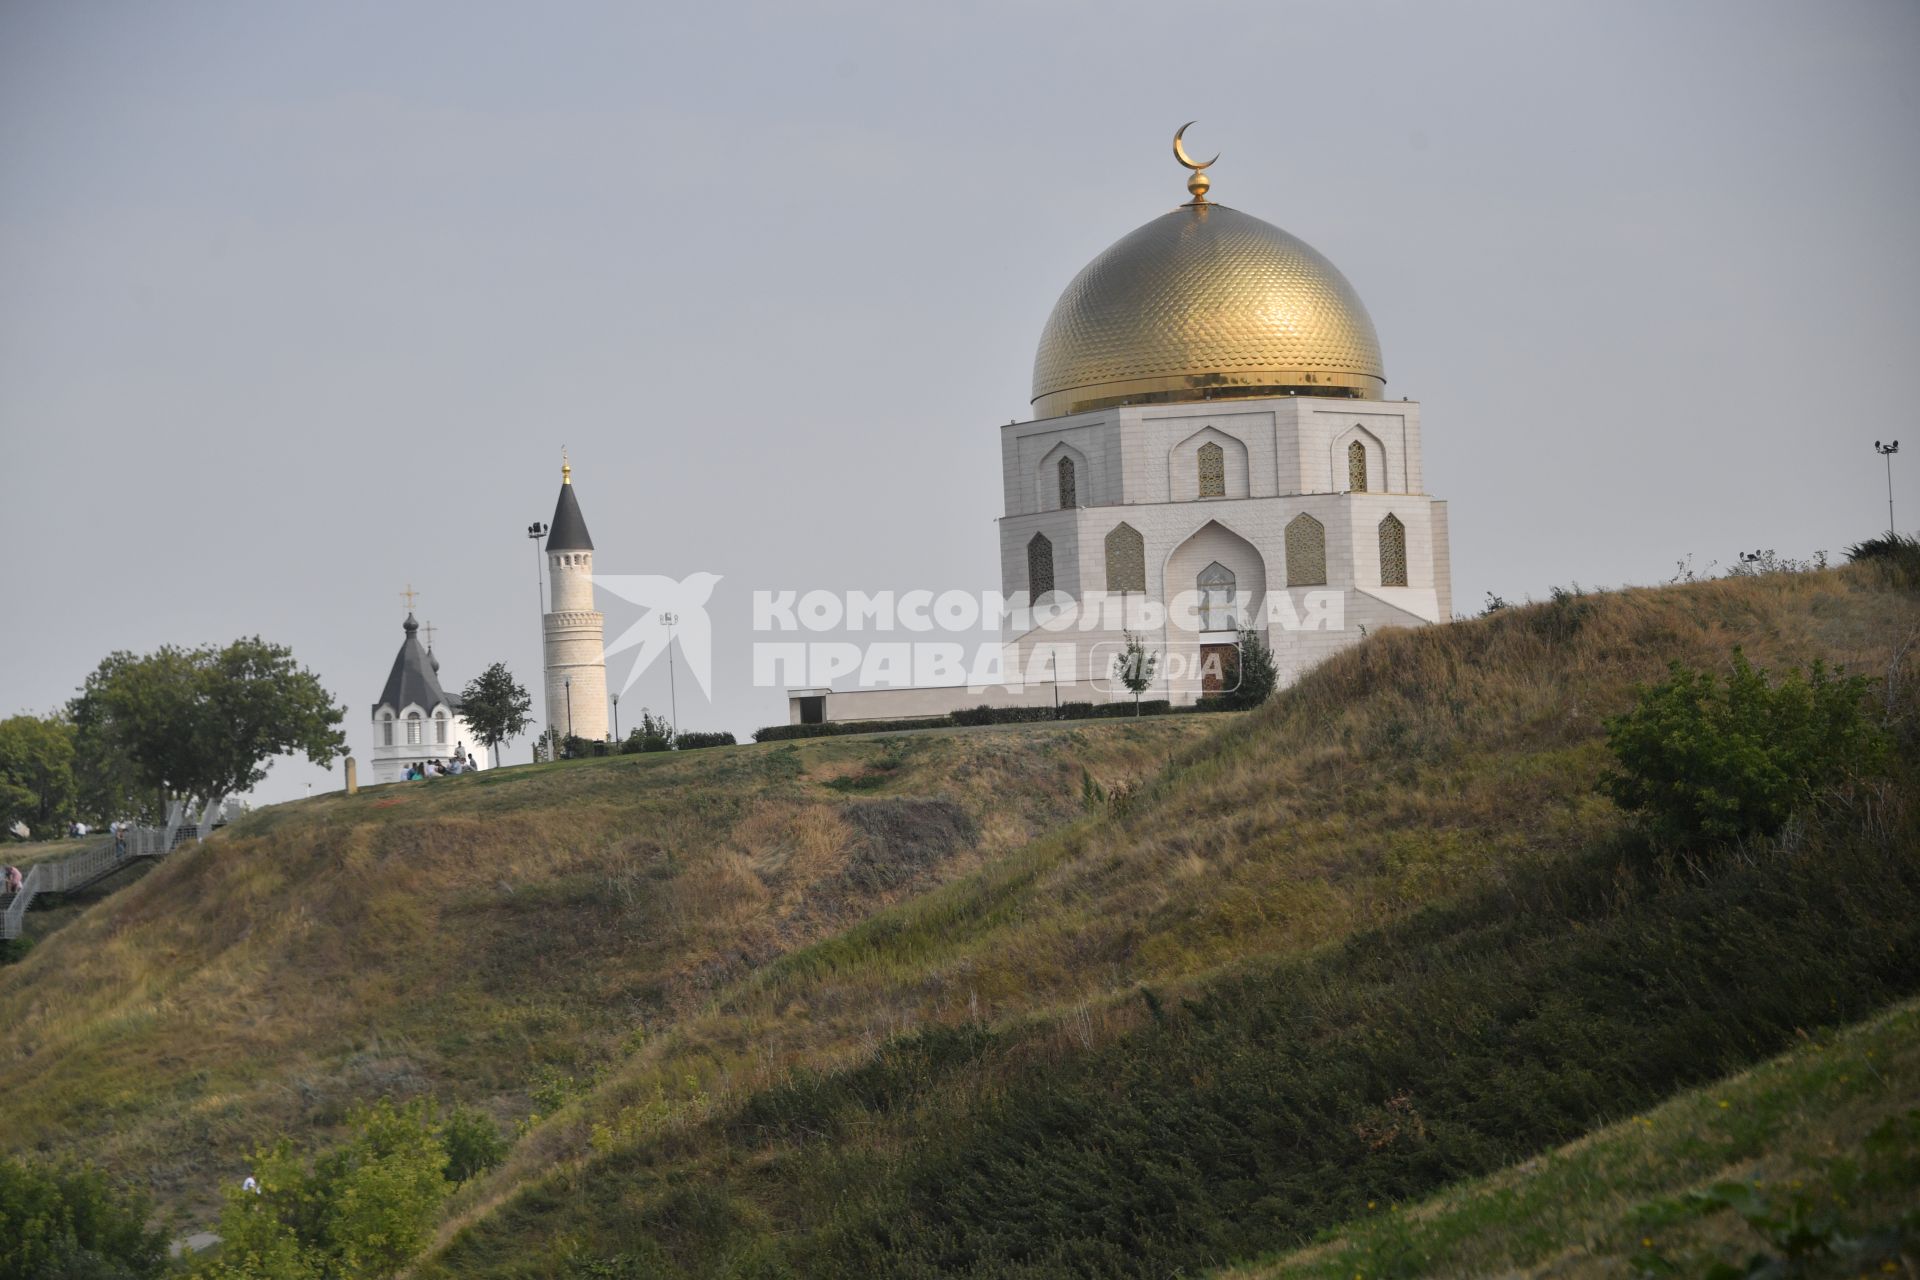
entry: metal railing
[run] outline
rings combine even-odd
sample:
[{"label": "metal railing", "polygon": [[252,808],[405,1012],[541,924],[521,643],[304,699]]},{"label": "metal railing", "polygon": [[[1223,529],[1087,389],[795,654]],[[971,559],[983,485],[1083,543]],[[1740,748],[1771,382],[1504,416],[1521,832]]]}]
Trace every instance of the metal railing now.
[{"label": "metal railing", "polygon": [[132,860],[165,856],[178,843],[189,836],[202,841],[215,824],[214,816],[222,810],[218,802],[207,806],[197,823],[186,822],[186,808],[177,802],[169,806],[168,822],[164,827],[136,826],[126,828],[120,836],[107,835],[99,845],[62,857],[35,862],[24,871],[21,889],[7,899],[0,885],[0,940],[17,939],[23,927],[25,914],[35,897],[43,893],[68,892],[98,881]]}]

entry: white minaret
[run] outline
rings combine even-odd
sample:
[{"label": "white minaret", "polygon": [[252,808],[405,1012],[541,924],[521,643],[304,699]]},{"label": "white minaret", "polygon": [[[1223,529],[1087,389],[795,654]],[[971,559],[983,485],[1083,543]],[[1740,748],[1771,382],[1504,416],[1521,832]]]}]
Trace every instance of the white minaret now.
[{"label": "white minaret", "polygon": [[563,454],[562,486],[545,545],[550,575],[550,609],[544,618],[544,652],[547,725],[559,735],[600,741],[608,736],[603,615],[594,610],[592,580],[593,546],[571,483],[571,469]]}]

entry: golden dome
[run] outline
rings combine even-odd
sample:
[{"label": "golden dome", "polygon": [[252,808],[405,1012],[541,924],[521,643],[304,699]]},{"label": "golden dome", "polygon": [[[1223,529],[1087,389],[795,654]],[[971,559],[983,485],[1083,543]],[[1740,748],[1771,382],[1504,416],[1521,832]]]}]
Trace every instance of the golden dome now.
[{"label": "golden dome", "polygon": [[1310,246],[1277,227],[1226,206],[1205,202],[1203,191],[1194,201],[1147,223],[1106,249],[1075,277],[1054,307],[1036,353],[1033,382],[1034,417],[1047,418],[1111,405],[1300,394],[1377,399],[1386,383],[1372,320],[1351,285],[1329,261]]}]

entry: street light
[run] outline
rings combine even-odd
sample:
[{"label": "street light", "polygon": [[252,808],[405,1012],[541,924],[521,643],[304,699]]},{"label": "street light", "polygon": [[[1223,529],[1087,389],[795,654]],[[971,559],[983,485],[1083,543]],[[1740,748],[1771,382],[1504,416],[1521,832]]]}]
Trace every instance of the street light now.
[{"label": "street light", "polygon": [[620,739],[618,732],[618,712],[619,694],[616,692],[611,695],[613,711],[613,740],[617,743]]},{"label": "street light", "polygon": [[571,714],[571,675],[563,677],[563,683],[566,695],[567,729],[568,729],[566,746],[568,758],[571,758],[571,749],[574,736],[573,725]]},{"label": "street light", "polygon": [[677,693],[673,655],[674,633],[673,629],[678,619],[675,613],[663,610],[660,615],[662,624],[669,629],[669,643],[668,647],[670,691],[671,727],[673,733],[677,739]]},{"label": "street light", "polygon": [[[536,557],[537,617],[543,616],[545,612],[545,601],[543,568],[544,556],[540,540],[544,538],[550,528],[547,524],[536,521],[527,527],[527,536],[535,544]],[[542,624],[543,634],[542,638],[544,647],[544,624]],[[551,726],[545,733],[550,736]]]},{"label": "street light", "polygon": [[1888,491],[1889,519],[1889,539],[1896,537],[1895,530],[1892,483],[1891,478],[1891,456],[1898,451],[1899,444],[1897,440],[1884,444],[1875,440],[1875,448],[1882,455],[1886,462]]}]

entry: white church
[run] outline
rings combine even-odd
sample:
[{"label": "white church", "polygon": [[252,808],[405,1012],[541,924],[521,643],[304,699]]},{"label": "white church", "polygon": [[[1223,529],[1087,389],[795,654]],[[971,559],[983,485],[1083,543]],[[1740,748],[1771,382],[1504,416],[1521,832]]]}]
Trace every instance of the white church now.
[{"label": "white church", "polygon": [[[1191,170],[1188,202],[1140,226],[1097,256],[1066,286],[1040,336],[1031,383],[1034,419],[1000,427],[1004,494],[999,527],[1003,592],[1012,599],[1054,604],[1049,623],[1005,635],[1007,683],[989,688],[790,689],[789,718],[797,723],[930,716],[967,706],[1126,698],[1110,677],[1111,659],[1131,629],[1161,656],[1160,676],[1149,696],[1190,704],[1214,689],[1221,656],[1250,628],[1271,646],[1283,685],[1329,654],[1382,627],[1423,625],[1451,618],[1447,504],[1425,492],[1419,404],[1384,398],[1384,367],[1372,320],[1341,271],[1309,245],[1269,223],[1208,199],[1207,163],[1189,160],[1176,134],[1175,157]],[[1066,650],[1058,683],[1035,680],[1031,649]]]},{"label": "white church", "polygon": [[400,782],[411,768],[434,760],[444,764],[462,754],[478,767],[486,767],[485,755],[473,730],[461,719],[458,699],[445,693],[439,680],[439,659],[419,639],[420,627],[410,611],[403,624],[404,637],[380,697],[372,709],[374,741],[371,757],[373,783]]}]

